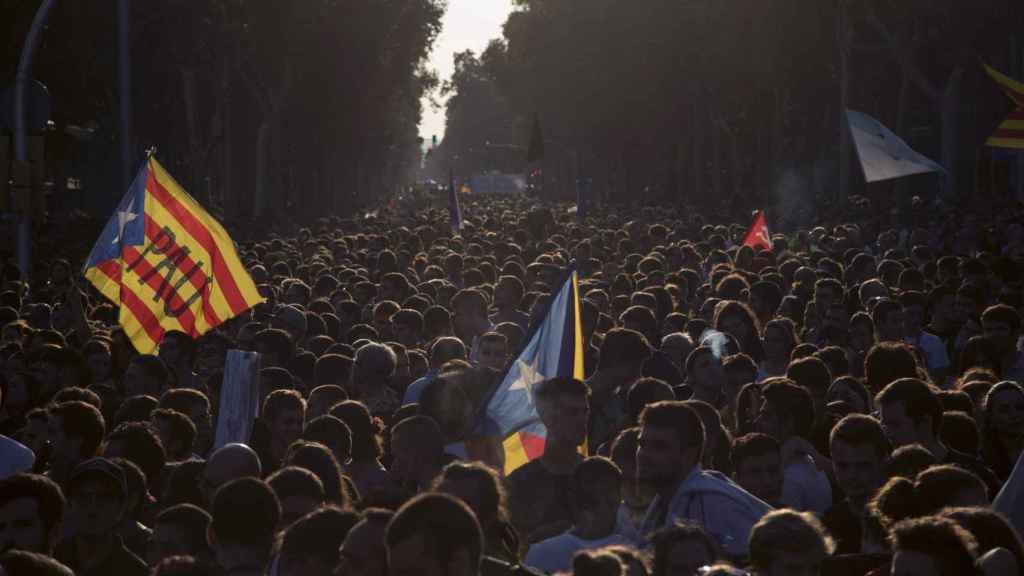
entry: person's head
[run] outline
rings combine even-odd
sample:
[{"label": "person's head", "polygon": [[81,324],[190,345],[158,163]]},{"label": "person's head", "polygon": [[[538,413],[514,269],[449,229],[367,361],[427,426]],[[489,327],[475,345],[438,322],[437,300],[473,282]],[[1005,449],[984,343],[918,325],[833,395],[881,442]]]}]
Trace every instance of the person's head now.
[{"label": "person's head", "polygon": [[58,485],[45,476],[23,473],[0,480],[0,553],[15,549],[44,554],[51,554],[61,535],[62,525],[66,504],[64,496]]},{"label": "person's head", "polygon": [[250,564],[265,566],[270,559],[275,535],[281,518],[281,507],[276,495],[267,483],[257,478],[248,477],[230,481],[217,490],[211,509],[212,520],[207,535],[209,542],[223,568],[225,557],[243,555]]},{"label": "person's head", "polygon": [[624,328],[614,328],[606,333],[601,345],[597,367],[598,371],[621,375],[624,384],[628,385],[630,381],[640,377],[644,363],[651,355],[650,345],[647,339],[641,332]]},{"label": "person's head", "polygon": [[150,565],[155,565],[165,558],[176,556],[190,556],[200,558],[209,558],[210,552],[206,537],[211,521],[211,516],[204,510],[192,504],[179,504],[164,509],[155,517],[152,536],[149,541],[147,552],[147,560]]},{"label": "person's head", "polygon": [[942,421],[942,405],[935,390],[923,381],[912,378],[903,378],[892,382],[876,395],[875,403],[879,410],[881,423],[889,440],[897,447],[915,443],[919,443],[928,446],[938,437]]},{"label": "person's head", "polygon": [[1016,352],[1017,342],[1021,332],[1020,327],[1021,321],[1020,316],[1014,308],[1005,304],[997,304],[986,309],[983,313],[981,318],[984,334],[994,343],[997,353],[1004,356]]},{"label": "person's head", "polygon": [[23,550],[10,550],[0,555],[0,573],[12,575],[49,576],[74,576],[74,572],[63,564],[47,555]]},{"label": "person's head", "polygon": [[197,348],[196,341],[182,331],[171,330],[164,333],[158,348],[158,355],[166,367],[178,372],[178,377],[188,377],[195,363]]},{"label": "person's head", "polygon": [[122,389],[127,397],[142,395],[147,395],[159,398],[163,392],[169,388],[170,380],[170,375],[164,362],[158,356],[141,354],[135,356],[130,360],[122,378]]},{"label": "person's head", "polygon": [[343,482],[341,467],[329,449],[321,444],[299,440],[293,443],[289,448],[284,462],[284,466],[295,466],[312,472],[322,484],[325,501],[345,508],[349,506],[349,496]]},{"label": "person's head", "polygon": [[814,405],[810,392],[786,378],[768,378],[762,384],[761,394],[764,399],[755,424],[758,431],[773,436],[782,444],[793,436],[809,439],[814,420]]},{"label": "person's head", "polygon": [[352,450],[352,432],[346,424],[337,417],[327,414],[308,421],[302,433],[302,440],[321,443],[327,447],[334,455],[339,464],[345,464],[351,456]]},{"label": "person's head", "polygon": [[860,414],[853,414],[845,417],[836,424],[831,431],[829,445],[836,481],[849,500],[859,506],[865,505],[884,480],[883,467],[891,452],[891,445],[880,423],[872,417]]},{"label": "person's head", "polygon": [[572,575],[577,576],[625,576],[627,572],[627,567],[617,554],[601,550],[584,550],[576,551],[572,558]]},{"label": "person's head", "polygon": [[603,526],[613,530],[617,512],[622,499],[622,472],[610,459],[599,456],[593,456],[582,461],[574,469],[570,483],[568,503],[574,522],[578,526]]},{"label": "person's head", "polygon": [[990,436],[1002,438],[1018,438],[1024,435],[1024,387],[1014,381],[1005,381],[997,384],[990,389],[986,395],[983,404],[984,422]]},{"label": "person's head", "polygon": [[56,470],[58,477],[63,479],[79,463],[96,455],[105,432],[105,423],[100,411],[92,405],[79,401],[71,401],[54,406],[49,411],[49,433],[52,444],[51,464]]},{"label": "person's head", "polygon": [[654,549],[654,562],[652,576],[688,576],[697,574],[699,568],[713,564],[722,558],[722,554],[717,544],[699,524],[689,522],[678,521],[651,534],[651,539]]},{"label": "person's head", "polygon": [[454,576],[476,576],[479,572],[483,546],[483,536],[480,525],[470,509],[456,498],[438,493],[426,493],[412,499],[398,510],[387,526],[386,541],[390,576],[439,576],[443,574]]},{"label": "person's head", "polygon": [[733,468],[733,479],[744,489],[772,506],[776,506],[781,498],[783,481],[780,442],[771,436],[761,433],[751,433],[737,438],[733,442],[730,455]]},{"label": "person's head", "polygon": [[166,462],[166,453],[157,433],[148,423],[140,422],[128,422],[118,425],[107,437],[103,449],[103,455],[108,458],[125,458],[136,464],[144,472],[148,484],[156,485]]},{"label": "person's head", "polygon": [[909,444],[895,449],[883,467],[884,479],[889,480],[896,477],[909,478],[915,478],[919,473],[932,466],[938,464],[937,457],[920,444]]},{"label": "person's head", "polygon": [[762,343],[766,358],[777,361],[782,360],[787,360],[791,357],[793,349],[798,345],[795,326],[792,320],[785,318],[775,318],[766,323],[763,333]]},{"label": "person's head", "polygon": [[356,398],[367,398],[380,396],[395,375],[398,359],[393,349],[385,344],[369,343],[361,347],[356,351],[352,373],[352,391]]},{"label": "person's head", "polygon": [[825,402],[827,406],[833,402],[843,402],[852,413],[866,414],[870,411],[871,405],[870,396],[866,388],[858,379],[848,376],[843,376],[833,381],[826,392]]},{"label": "person's head", "polygon": [[665,490],[677,485],[702,461],[705,438],[705,431],[701,420],[694,409],[682,402],[674,401],[664,401],[648,405],[641,414],[637,456],[638,479]]},{"label": "person's head", "polygon": [[310,392],[306,407],[306,416],[307,420],[312,420],[327,414],[331,407],[338,403],[348,399],[348,395],[342,386],[331,384],[325,384],[316,387]]},{"label": "person's head", "polygon": [[268,477],[266,481],[274,492],[281,506],[280,528],[282,529],[290,525],[300,518],[313,511],[325,503],[325,493],[323,484],[318,477],[309,470],[295,466],[287,466],[277,471]]},{"label": "person's head", "polygon": [[1024,566],[1024,544],[1016,530],[1007,518],[1002,514],[986,507],[959,507],[945,509],[939,514],[943,517],[949,518],[961,526],[978,541],[978,554],[984,554],[996,548],[1003,548],[1012,554],[1018,567]]},{"label": "person's head", "polygon": [[215,494],[219,488],[234,480],[247,477],[261,478],[261,464],[258,456],[254,450],[243,444],[232,443],[224,446],[214,451],[206,462],[200,479],[200,489],[208,503],[213,503]]},{"label": "person's head", "polygon": [[455,332],[464,342],[479,334],[480,327],[488,322],[488,303],[487,298],[483,292],[475,288],[466,288],[455,294],[451,300],[452,319]]},{"label": "person's head", "polygon": [[750,561],[759,576],[817,575],[825,558],[831,555],[835,549],[835,543],[819,520],[811,513],[785,509],[769,512],[756,523],[751,531],[749,539]]},{"label": "person's head", "polygon": [[68,512],[69,520],[78,528],[80,535],[99,536],[108,533],[117,528],[127,510],[127,484],[123,470],[108,458],[92,458],[81,463],[74,469],[68,484],[67,494],[69,503]]},{"label": "person's head", "polygon": [[444,440],[438,424],[429,417],[418,415],[406,418],[398,422],[391,431],[391,445],[392,463],[390,470],[399,483],[414,489],[424,486],[436,475],[442,466],[444,449]]},{"label": "person's head", "polygon": [[290,362],[295,350],[295,341],[292,335],[287,331],[275,328],[268,328],[257,333],[254,338],[255,351],[261,354],[261,364],[262,368],[281,367],[285,366]]},{"label": "person's head", "polygon": [[560,377],[542,381],[534,386],[533,392],[538,414],[548,431],[547,442],[554,441],[573,446],[582,444],[587,435],[590,411],[589,404],[590,390],[584,382],[571,378]]},{"label": "person's head", "polygon": [[693,350],[687,358],[685,368],[687,381],[693,390],[695,398],[703,400],[715,405],[719,404],[727,379],[721,358],[711,346],[701,345]]},{"label": "person's head", "polygon": [[893,554],[891,565],[892,574],[902,576],[959,576],[976,574],[975,563],[978,553],[977,540],[962,527],[951,519],[937,516],[926,516],[920,518],[908,519],[895,524],[889,531],[888,538]]},{"label": "person's head", "polygon": [[901,342],[882,342],[872,347],[865,358],[865,373],[866,385],[871,393],[876,394],[891,383],[901,378],[917,378],[919,374],[918,363],[913,351],[905,344]]},{"label": "person's head", "polygon": [[479,340],[479,353],[480,363],[484,366],[497,370],[503,370],[508,359],[508,353],[507,340],[505,336],[497,332],[488,332],[481,336]]},{"label": "person's head", "polygon": [[177,411],[166,409],[158,409],[151,414],[151,424],[157,432],[164,447],[168,461],[180,461],[190,458],[196,435],[196,428],[188,416]]},{"label": "person's head", "polygon": [[415,309],[405,308],[397,312],[392,318],[392,327],[395,340],[409,348],[413,348],[419,346],[423,339],[424,321],[423,315]]},{"label": "person's head", "polygon": [[214,434],[210,402],[207,396],[201,391],[189,389],[174,389],[166,392],[160,397],[158,407],[162,409],[169,409],[185,414],[196,427],[196,436],[193,449],[198,454],[205,455],[209,450],[214,440],[213,435]]},{"label": "person's head", "polygon": [[261,418],[269,427],[272,439],[272,445],[286,447],[301,435],[305,422],[305,402],[299,392],[292,390],[275,390],[264,401],[261,412]]},{"label": "person's head", "polygon": [[494,529],[499,521],[506,517],[506,495],[498,474],[491,468],[479,462],[468,463],[454,462],[447,465],[436,478],[432,487],[433,491],[454,496],[466,504],[477,519],[485,533]]},{"label": "person's head", "polygon": [[675,394],[671,386],[663,380],[649,377],[644,377],[637,380],[628,388],[627,397],[627,403],[630,422],[634,423],[638,422],[640,414],[647,405],[661,401],[675,399]]},{"label": "person's head", "polygon": [[814,356],[810,356],[793,361],[787,369],[786,377],[809,392],[814,402],[815,415],[820,418],[824,416],[826,398],[828,389],[832,381],[832,374],[825,362]]},{"label": "person's head", "polygon": [[875,304],[872,313],[872,318],[877,334],[878,340],[882,342],[898,342],[902,340],[904,335],[904,313],[902,305],[897,300],[887,299],[883,299]]},{"label": "person's head", "polygon": [[457,338],[446,336],[437,339],[431,347],[430,352],[430,367],[435,370],[440,370],[443,365],[452,360],[465,360],[467,356],[466,348],[462,341]]},{"label": "person's head", "polygon": [[322,507],[301,518],[289,526],[281,536],[280,542],[278,572],[279,576],[332,576],[338,563],[340,549],[349,531],[360,520],[357,513],[332,507]]},{"label": "person's head", "polygon": [[335,573],[350,576],[388,576],[388,550],[385,542],[387,526],[394,515],[392,511],[376,508],[370,508],[363,511],[361,519],[348,531],[339,550],[339,558]]},{"label": "person's head", "polygon": [[353,359],[345,354],[333,353],[327,353],[320,356],[316,361],[314,365],[314,375],[313,382],[314,390],[319,387],[329,385],[333,385],[339,387],[347,386],[351,380],[351,374],[353,363]]}]

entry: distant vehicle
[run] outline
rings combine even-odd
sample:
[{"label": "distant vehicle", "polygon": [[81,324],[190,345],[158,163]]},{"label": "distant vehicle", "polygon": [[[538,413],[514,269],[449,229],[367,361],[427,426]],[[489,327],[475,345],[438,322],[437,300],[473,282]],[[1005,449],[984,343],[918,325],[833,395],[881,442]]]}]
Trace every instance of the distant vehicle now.
[{"label": "distant vehicle", "polygon": [[471,193],[478,194],[520,194],[525,193],[527,186],[527,178],[525,174],[502,174],[478,174],[471,177],[468,182],[467,185]]}]

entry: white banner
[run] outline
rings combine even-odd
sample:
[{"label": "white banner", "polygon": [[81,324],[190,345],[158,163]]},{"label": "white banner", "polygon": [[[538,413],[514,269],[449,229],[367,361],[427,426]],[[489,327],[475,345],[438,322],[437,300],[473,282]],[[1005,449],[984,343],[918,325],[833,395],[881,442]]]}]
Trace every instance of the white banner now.
[{"label": "white banner", "polygon": [[213,451],[229,443],[249,443],[255,419],[259,412],[260,376],[260,355],[254,352],[237,350],[228,350],[226,358],[223,382],[220,397],[219,410]]}]

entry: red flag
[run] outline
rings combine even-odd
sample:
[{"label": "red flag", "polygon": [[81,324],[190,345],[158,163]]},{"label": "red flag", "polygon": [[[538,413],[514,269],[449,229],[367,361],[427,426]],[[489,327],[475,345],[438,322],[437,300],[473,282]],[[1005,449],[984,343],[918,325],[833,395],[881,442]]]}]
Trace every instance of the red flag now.
[{"label": "red flag", "polygon": [[761,247],[767,251],[772,250],[772,244],[770,231],[769,231],[763,211],[759,210],[756,214],[753,224],[746,235],[743,242],[743,246],[749,246],[753,248]]}]

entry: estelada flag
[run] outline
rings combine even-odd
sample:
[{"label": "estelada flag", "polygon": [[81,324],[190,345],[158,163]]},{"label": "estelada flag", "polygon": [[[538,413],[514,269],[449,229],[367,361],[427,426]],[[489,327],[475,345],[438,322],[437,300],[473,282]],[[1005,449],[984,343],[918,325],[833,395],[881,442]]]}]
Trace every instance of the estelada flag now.
[{"label": "estelada flag", "polygon": [[754,221],[746,235],[742,244],[744,246],[749,246],[753,248],[761,247],[768,252],[773,248],[771,239],[771,235],[767,225],[763,209],[756,212]]},{"label": "estelada flag", "polygon": [[253,281],[238,257],[232,240],[222,226],[183,189],[154,158],[150,157],[142,167],[94,246],[83,271],[84,275],[102,294],[119,308],[119,322],[139,353],[154,353],[166,331],[179,330],[195,338],[263,301]]},{"label": "estelada flag", "polygon": [[536,407],[533,387],[543,381],[557,377],[568,377],[584,380],[582,327],[580,321],[580,304],[577,272],[571,268],[558,293],[553,296],[543,320],[530,337],[525,348],[507,372],[487,404],[485,414],[497,427],[502,437],[505,459],[504,470],[506,474],[543,455],[547,430],[540,420]]},{"label": "estelada flag", "polygon": [[1019,82],[983,64],[988,74],[995,80],[1014,103],[1016,107],[1010,114],[996,129],[986,142],[987,146],[1017,149],[1024,149],[1024,83]]}]

